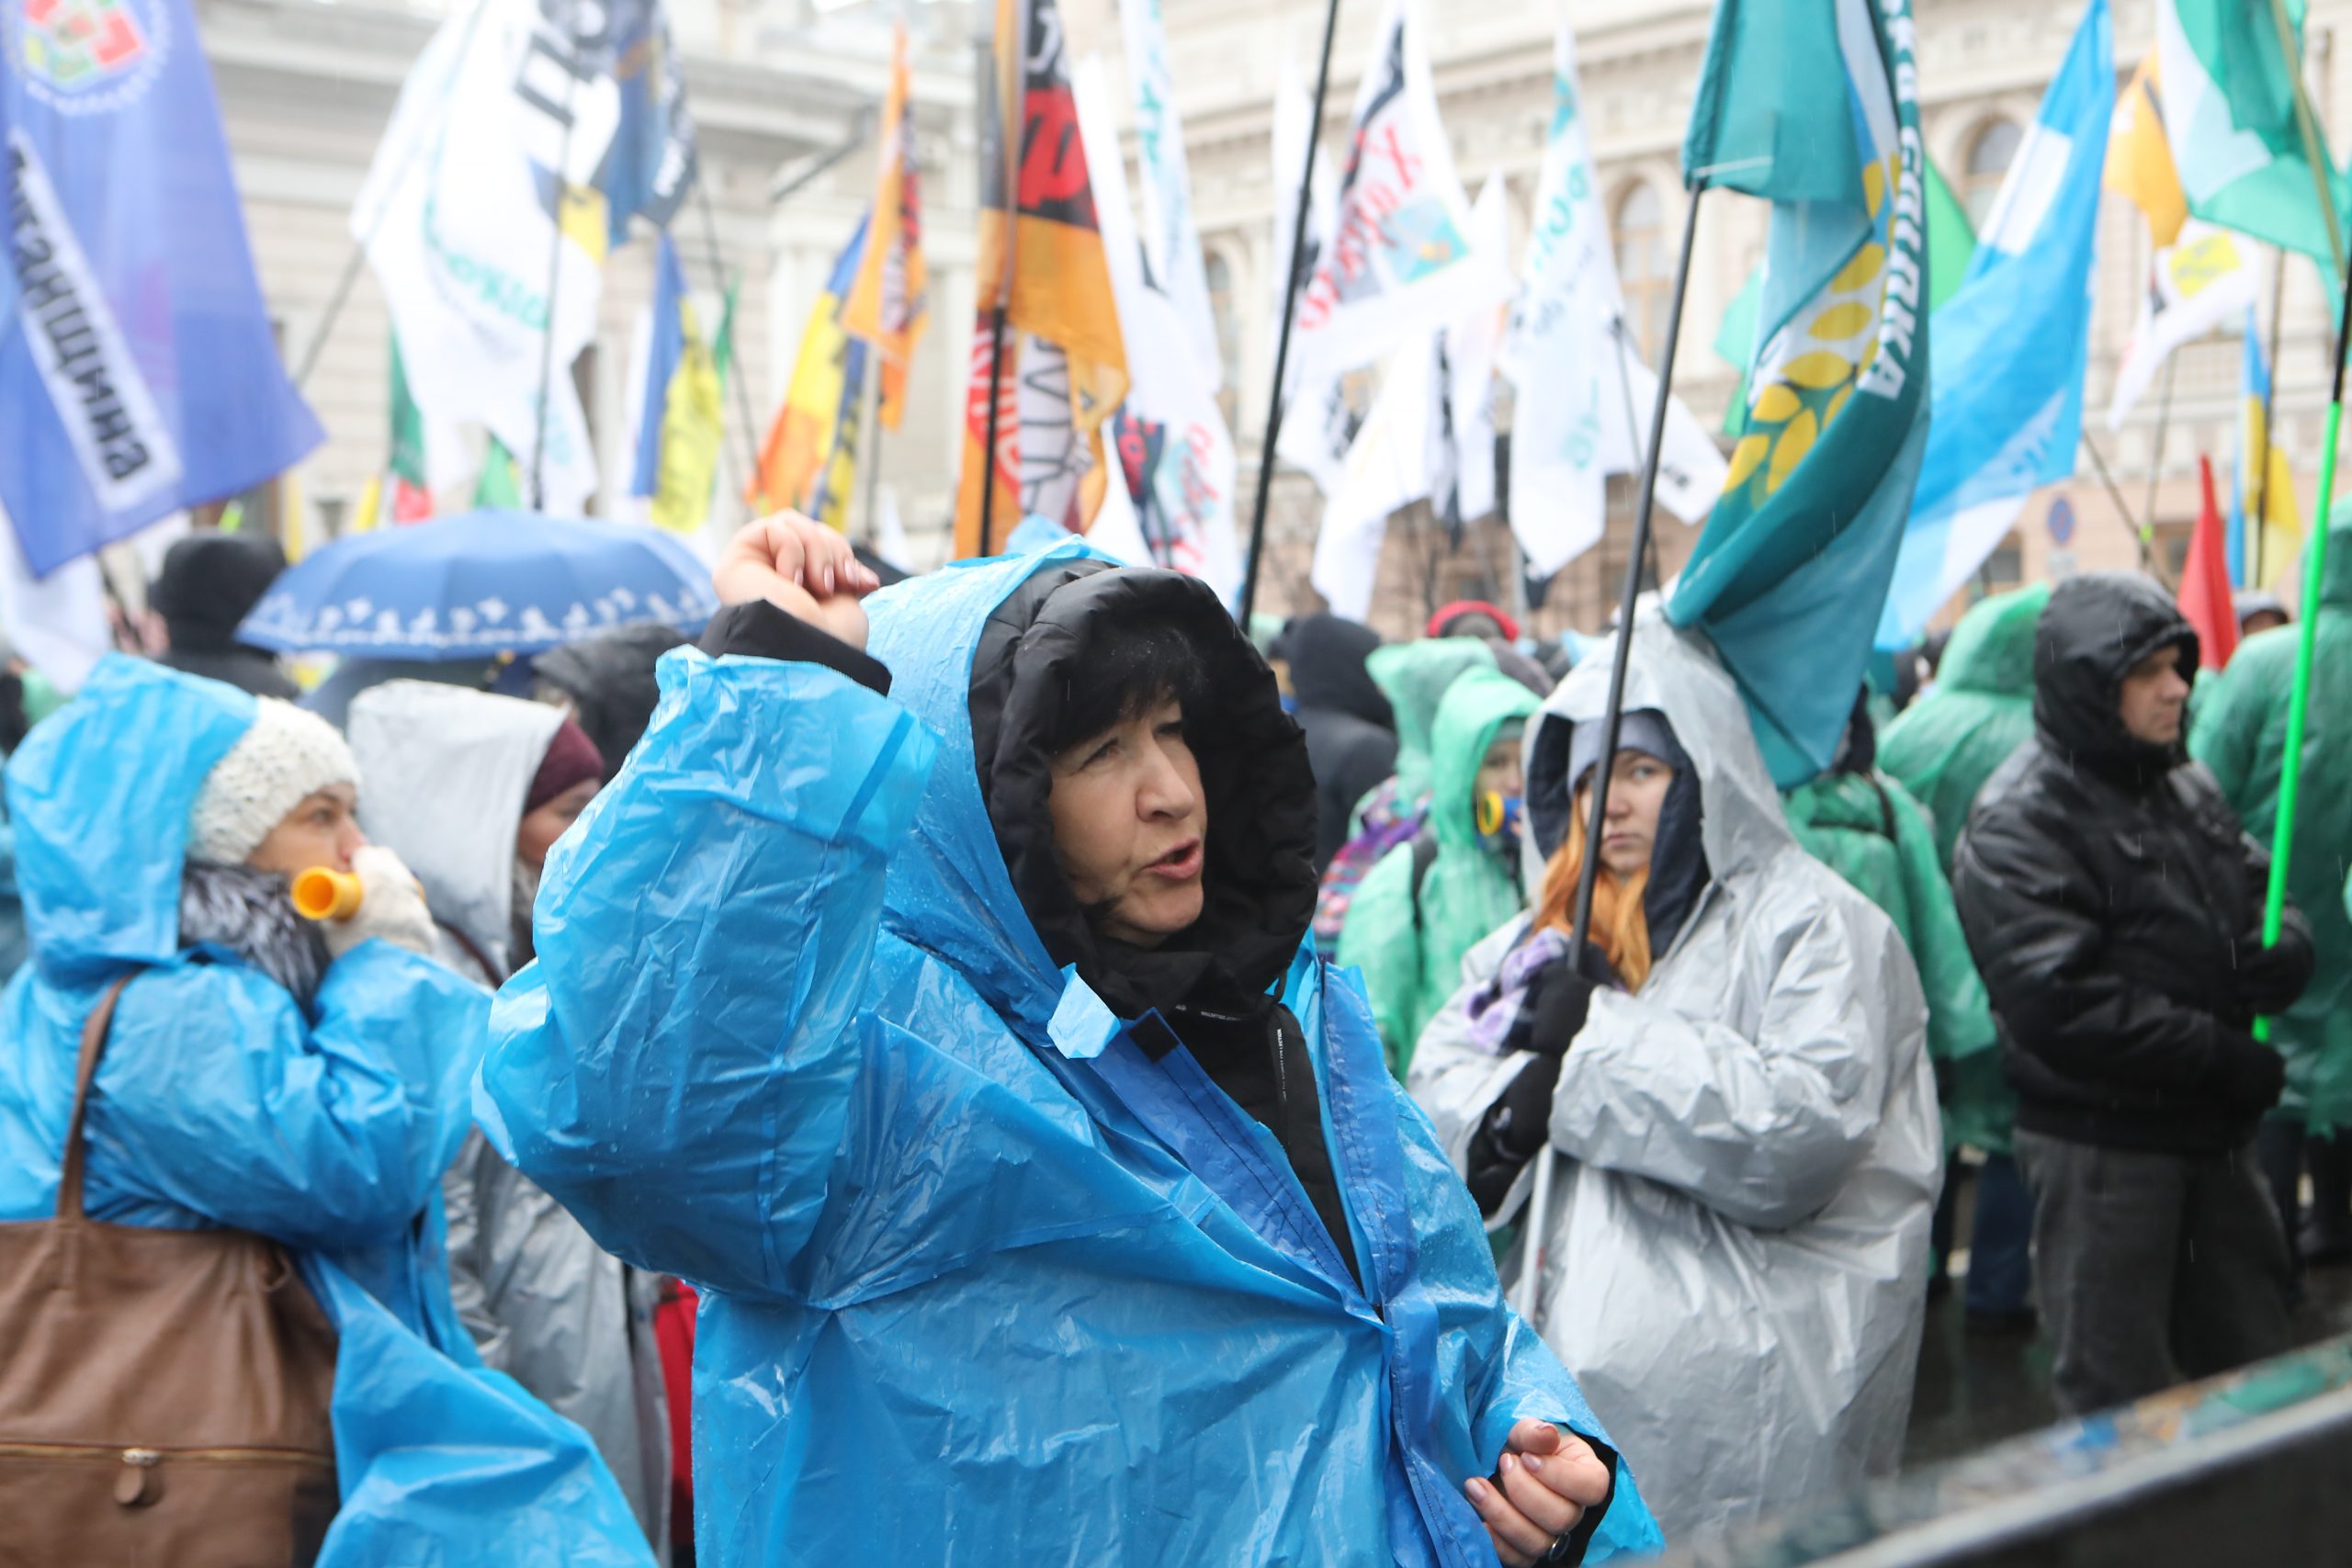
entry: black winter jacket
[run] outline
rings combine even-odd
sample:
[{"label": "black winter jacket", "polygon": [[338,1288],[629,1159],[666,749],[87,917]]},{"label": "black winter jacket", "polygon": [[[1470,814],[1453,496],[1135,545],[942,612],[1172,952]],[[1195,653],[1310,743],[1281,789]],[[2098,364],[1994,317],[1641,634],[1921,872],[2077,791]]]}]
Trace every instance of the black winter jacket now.
[{"label": "black winter jacket", "polygon": [[1394,775],[1398,745],[1391,706],[1370,674],[1365,660],[1382,641],[1373,629],[1334,615],[1319,614],[1296,618],[1285,629],[1278,652],[1287,661],[1315,781],[1317,816],[1315,864],[1318,877],[1348,839],[1350,818],[1362,798]]},{"label": "black winter jacket", "polygon": [[2081,1143],[2182,1154],[2217,1154],[2241,1145],[2278,1095],[2283,1074],[2276,1053],[2250,1037],[2256,1013],[2285,1007],[2309,980],[2312,962],[2307,929],[2292,910],[2277,953],[2256,956],[2268,855],[2245,833],[2210,774],[2177,745],[2158,748],[2131,736],[2119,716],[2121,682],[2135,662],[2169,645],[2187,649],[2186,672],[2194,674],[2196,636],[2167,597],[2143,578],[2101,573],[2062,583],[2041,620],[2036,639],[2036,734],[1985,784],[1955,852],[1952,880],[1960,914],[1996,1015],[2021,1128]]}]

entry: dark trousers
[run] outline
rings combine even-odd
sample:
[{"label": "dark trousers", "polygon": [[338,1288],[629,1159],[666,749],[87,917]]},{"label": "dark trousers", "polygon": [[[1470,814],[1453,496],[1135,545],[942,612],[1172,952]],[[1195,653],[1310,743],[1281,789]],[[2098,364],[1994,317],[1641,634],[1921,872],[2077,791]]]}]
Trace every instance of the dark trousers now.
[{"label": "dark trousers", "polygon": [[2124,1404],[2188,1379],[2206,1377],[2285,1350],[2290,1341],[2287,1310],[2288,1254],[2278,1217],[2249,1151],[2212,1156],[2184,1156],[2100,1147],[2018,1131],[2015,1152],[2035,1202],[2034,1241],[2043,1320],[2054,1346],[2053,1388],[2062,1409],[2079,1415]]},{"label": "dark trousers", "polygon": [[2258,1127],[2254,1146],[2254,1156],[2281,1223],[2291,1271],[2299,1277],[2303,1269],[2298,1236],[2301,1181],[2306,1137],[2301,1115],[2267,1115]]},{"label": "dark trousers", "polygon": [[1977,1173],[1965,1305],[1970,1312],[1989,1314],[2013,1314],[2028,1309],[2032,1279],[2030,1254],[2034,1211],[2032,1198],[2011,1155],[1989,1155]]}]

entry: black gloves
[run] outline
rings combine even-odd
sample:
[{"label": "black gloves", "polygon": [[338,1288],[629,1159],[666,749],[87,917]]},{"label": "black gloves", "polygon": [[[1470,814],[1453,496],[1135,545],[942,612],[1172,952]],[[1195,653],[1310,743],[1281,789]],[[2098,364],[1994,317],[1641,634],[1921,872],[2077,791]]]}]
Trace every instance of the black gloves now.
[{"label": "black gloves", "polygon": [[2284,1060],[2276,1050],[2245,1035],[2230,1032],[2223,1034],[2222,1055],[2214,1071],[2215,1091],[2232,1109],[2247,1114],[2267,1111],[2277,1104],[2285,1088],[2286,1070]]},{"label": "black gloves", "polygon": [[1488,1110],[1468,1152],[1466,1181],[1486,1213],[1495,1213],[1521,1168],[1546,1145],[1551,1107],[1563,1059],[1588,1019],[1593,992],[1614,980],[1608,964],[1589,942],[1577,954],[1577,964],[1556,960],[1537,973],[1519,1004],[1521,1013],[1505,1038],[1506,1050],[1524,1054],[1525,1065]]},{"label": "black gloves", "polygon": [[2264,947],[2258,928],[2235,943],[2238,984],[2242,995],[2257,1012],[2274,1015],[2295,1003],[2312,976],[2316,964],[2308,923],[2299,911],[2290,907],[2286,910],[2278,944]]}]

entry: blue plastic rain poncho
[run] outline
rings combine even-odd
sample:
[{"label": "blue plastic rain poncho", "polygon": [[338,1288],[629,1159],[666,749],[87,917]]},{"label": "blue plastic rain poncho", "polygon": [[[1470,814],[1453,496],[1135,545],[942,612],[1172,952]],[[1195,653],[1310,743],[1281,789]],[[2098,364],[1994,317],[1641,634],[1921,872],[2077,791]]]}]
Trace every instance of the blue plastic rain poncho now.
[{"label": "blue plastic rain poncho", "polygon": [[83,1021],[126,969],[141,971],[123,993],[89,1104],[86,1192],[91,1217],[120,1224],[246,1228],[293,1247],[339,1337],[333,1414],[342,1506],[318,1562],[325,1568],[538,1568],[646,1564],[651,1558],[616,1489],[582,1437],[501,1375],[481,1371],[450,1309],[438,1251],[440,1175],[468,1128],[466,1083],[479,1055],[487,996],[435,964],[377,940],[332,963],[308,1010],[274,980],[221,949],[183,950],[178,932],[187,817],[208,773],[254,722],[254,699],[230,687],[118,657],[102,661],[73,706],[36,731],[9,762],[6,784],[34,956],[0,996],[0,1219],[25,1222],[52,1213]]},{"label": "blue plastic rain poncho", "polygon": [[[537,959],[498,998],[481,1101],[519,1164],[621,1256],[705,1288],[695,1380],[697,1548],[710,1568],[790,1563],[1493,1564],[1497,1557],[1461,1486],[1492,1470],[1515,1419],[1543,1417],[1600,1438],[1578,1391],[1501,1301],[1479,1218],[1429,1129],[1386,1073],[1362,993],[1303,945],[1312,883],[1298,902],[1282,995],[1306,1036],[1362,1291],[1277,1146],[1180,1047],[1155,1059],[1084,983],[1057,971],[1015,885],[980,788],[968,703],[985,623],[1033,574],[1087,561],[1075,540],[1037,556],[962,565],[875,597],[872,649],[892,672],[888,699],[819,664],[671,653],[654,722],[621,774],[550,857],[536,919]],[[1623,1469],[1588,1561],[1657,1546],[1657,1531]],[[1272,678],[1234,636],[1253,673],[1255,715],[1272,711]],[[1044,758],[995,756],[995,779]],[[1307,869],[1303,799],[1294,859]]]}]

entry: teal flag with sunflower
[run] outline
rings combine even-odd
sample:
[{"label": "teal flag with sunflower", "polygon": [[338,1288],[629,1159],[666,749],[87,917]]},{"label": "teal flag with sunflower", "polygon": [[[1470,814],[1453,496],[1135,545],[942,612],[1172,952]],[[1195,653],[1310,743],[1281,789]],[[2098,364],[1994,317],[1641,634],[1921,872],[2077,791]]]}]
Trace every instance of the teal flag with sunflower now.
[{"label": "teal flag with sunflower", "polygon": [[1747,390],[1746,430],[1734,449],[1726,486],[1666,605],[1670,622],[1706,633],[1741,689],[1775,783],[1791,788],[1828,765],[1862,680],[1900,548],[1926,442],[1928,411],[1928,164],[1919,131],[1916,39],[1910,0],[1834,0],[1794,7],[1756,0],[1719,0],[1684,150],[1685,180],[1757,195],[1773,203]]}]

